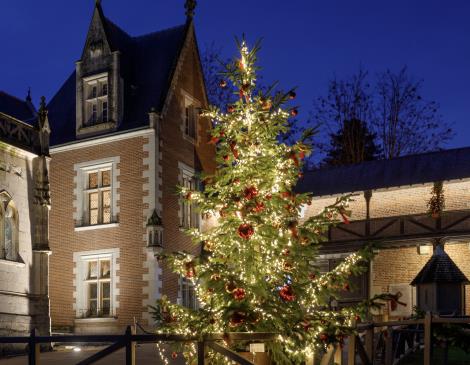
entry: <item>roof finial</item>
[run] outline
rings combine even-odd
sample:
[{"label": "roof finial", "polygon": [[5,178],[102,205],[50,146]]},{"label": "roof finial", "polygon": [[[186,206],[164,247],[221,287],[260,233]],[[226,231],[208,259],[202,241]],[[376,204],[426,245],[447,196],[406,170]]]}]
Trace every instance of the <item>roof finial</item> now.
[{"label": "roof finial", "polygon": [[96,5],[101,5],[101,0],[95,0],[95,5],[98,6]]},{"label": "roof finial", "polygon": [[28,93],[27,91],[26,101],[30,103],[32,102],[31,93],[31,87],[28,87]]},{"label": "roof finial", "polygon": [[195,13],[194,11],[196,7],[197,3],[197,1],[195,0],[186,0],[184,7],[185,7],[186,11],[186,15],[188,19],[189,20],[193,18]]}]

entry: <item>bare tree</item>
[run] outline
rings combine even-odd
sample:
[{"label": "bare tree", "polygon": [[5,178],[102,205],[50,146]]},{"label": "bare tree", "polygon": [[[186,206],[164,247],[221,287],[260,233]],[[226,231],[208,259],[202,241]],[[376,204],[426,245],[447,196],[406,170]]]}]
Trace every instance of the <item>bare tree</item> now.
[{"label": "bare tree", "polygon": [[452,138],[453,134],[452,130],[448,124],[444,122],[439,112],[439,105],[434,101],[426,101],[421,97],[423,80],[415,81],[408,73],[407,67],[403,67],[398,73],[387,70],[377,76],[376,91],[377,91],[375,116],[372,122],[374,131],[377,135],[378,142],[382,149],[383,157],[388,159],[404,155],[435,150],[439,149]]},{"label": "bare tree", "polygon": [[[336,148],[340,148],[332,138],[340,133],[346,121],[357,120],[374,136],[374,140],[369,142],[375,144],[380,154],[375,157],[388,159],[404,155],[441,149],[454,136],[449,124],[444,122],[439,112],[439,105],[433,101],[425,101],[421,96],[423,82],[414,80],[407,72],[407,68],[403,67],[397,74],[388,70],[377,75],[371,87],[368,72],[361,68],[348,79],[339,80],[335,77],[329,84],[326,96],[319,97],[314,101],[310,124],[319,125],[322,132],[320,142],[316,144],[324,154],[329,155]],[[351,150],[351,156],[343,158],[347,160],[356,161],[355,151]],[[349,153],[345,149],[343,153]]]},{"label": "bare tree", "polygon": [[207,92],[210,104],[218,107],[222,110],[233,101],[235,90],[232,84],[224,80],[223,74],[225,71],[225,65],[229,63],[230,59],[224,60],[221,59],[222,49],[216,46],[214,42],[206,45],[201,55],[202,68],[203,70]]}]

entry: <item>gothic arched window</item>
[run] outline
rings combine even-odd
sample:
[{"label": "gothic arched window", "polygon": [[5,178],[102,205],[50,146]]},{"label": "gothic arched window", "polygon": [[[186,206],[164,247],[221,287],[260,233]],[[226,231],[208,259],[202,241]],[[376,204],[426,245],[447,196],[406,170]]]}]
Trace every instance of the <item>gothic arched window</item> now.
[{"label": "gothic arched window", "polygon": [[2,192],[0,195],[0,259],[17,260],[18,254],[18,247],[17,243],[18,237],[18,215],[13,201],[8,193]]}]

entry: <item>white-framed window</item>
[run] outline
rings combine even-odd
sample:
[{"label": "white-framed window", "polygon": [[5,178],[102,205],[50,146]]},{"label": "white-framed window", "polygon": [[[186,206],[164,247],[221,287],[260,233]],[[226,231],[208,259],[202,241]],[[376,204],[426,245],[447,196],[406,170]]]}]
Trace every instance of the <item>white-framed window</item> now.
[{"label": "white-framed window", "polygon": [[112,222],[112,217],[111,204],[112,200],[111,177],[112,172],[110,165],[96,170],[90,170],[85,172],[86,176],[86,187],[84,191],[84,195],[86,200],[87,222],[86,220],[87,225],[108,224]]},{"label": "white-framed window", "polygon": [[[196,203],[192,203],[182,198],[180,205],[180,226],[183,228],[200,228],[200,216]],[[195,175],[195,170],[185,165],[180,163],[180,182],[181,186],[194,191],[199,189],[199,182]]]},{"label": "white-framed window", "polygon": [[184,277],[180,277],[179,282],[179,289],[178,304],[191,309],[196,309],[199,307],[196,294],[195,289],[193,282],[189,279]]},{"label": "white-framed window", "polygon": [[117,291],[116,287],[117,279],[116,273],[118,268],[117,261],[119,249],[110,249],[101,251],[74,253],[74,259],[76,266],[76,271],[77,275],[75,280],[76,284],[76,312],[78,318],[100,318],[113,317],[116,313],[117,303],[116,299]]},{"label": "white-framed window", "polygon": [[117,182],[118,169],[115,167],[120,159],[116,157],[105,160],[76,164],[74,167],[76,171],[76,189],[73,191],[77,199],[75,203],[76,209],[74,216],[77,228],[90,229],[96,226],[108,226],[117,223],[118,219],[117,195],[118,180]]},{"label": "white-framed window", "polygon": [[8,193],[2,192],[0,195],[0,259],[15,261],[18,259],[18,212],[13,201]]},{"label": "white-framed window", "polygon": [[84,91],[85,113],[85,126],[91,126],[102,123],[105,123],[109,121],[109,112],[108,89],[108,73],[102,74],[90,77],[84,78]]}]

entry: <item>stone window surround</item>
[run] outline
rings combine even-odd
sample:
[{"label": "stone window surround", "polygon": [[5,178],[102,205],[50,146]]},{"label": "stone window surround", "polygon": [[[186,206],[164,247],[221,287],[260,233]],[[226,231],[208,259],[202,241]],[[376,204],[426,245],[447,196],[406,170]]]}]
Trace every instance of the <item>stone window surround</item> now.
[{"label": "stone window surround", "polygon": [[[119,200],[118,190],[120,186],[118,179],[120,171],[117,166],[120,161],[120,157],[118,156],[79,163],[74,165],[75,176],[74,179],[74,192],[73,190],[74,199],[73,203],[75,210],[73,216],[76,226],[75,231],[89,230],[93,229],[110,228],[118,226],[119,207],[117,203]],[[106,224],[90,225],[83,224],[86,217],[86,194],[84,194],[84,190],[86,187],[86,180],[87,172],[96,169],[102,169],[104,168],[111,168],[111,189],[112,193],[111,214],[112,218],[111,223]]]},{"label": "stone window surround", "polygon": [[188,106],[192,106],[197,109],[201,107],[201,103],[196,99],[189,93],[181,89],[182,102],[181,107],[182,110],[181,117],[182,122],[180,127],[184,139],[196,145],[200,144],[199,143],[199,137],[198,139],[199,131],[199,120],[197,112],[195,115],[195,138],[192,137],[186,134],[185,122],[186,118],[186,109]]},{"label": "stone window surround", "polygon": [[120,269],[120,265],[117,262],[120,256],[120,252],[119,248],[112,248],[92,251],[74,252],[73,257],[74,266],[73,271],[73,283],[74,289],[73,296],[74,300],[73,309],[75,310],[77,319],[88,319],[86,317],[82,318],[82,311],[87,309],[87,298],[88,296],[86,288],[87,263],[91,260],[97,259],[110,258],[111,296],[111,310],[110,317],[106,317],[112,319],[117,315],[116,311],[119,307],[119,303],[118,296],[120,295],[120,291],[117,287],[119,280],[117,273]]}]

